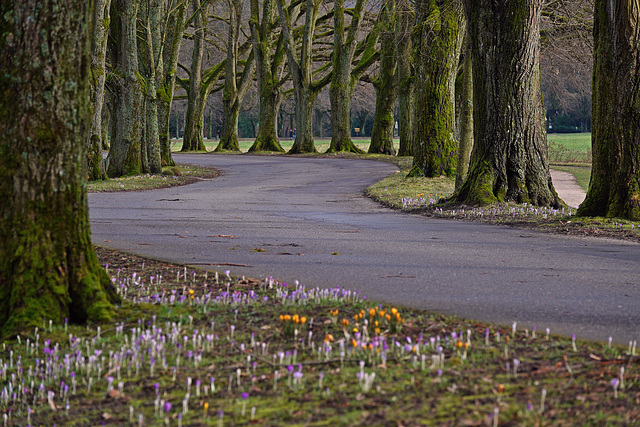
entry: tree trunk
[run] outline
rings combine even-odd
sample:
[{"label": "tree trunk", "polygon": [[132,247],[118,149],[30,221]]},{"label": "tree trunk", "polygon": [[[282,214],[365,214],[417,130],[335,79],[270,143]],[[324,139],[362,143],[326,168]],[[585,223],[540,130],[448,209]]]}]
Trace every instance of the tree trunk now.
[{"label": "tree trunk", "polygon": [[462,89],[460,111],[460,135],[455,186],[456,191],[460,189],[467,175],[468,171],[471,152],[473,145],[473,88],[472,65],[471,52],[470,47],[467,42],[467,46],[464,56]]},{"label": "tree trunk", "polygon": [[558,198],[552,184],[548,165],[544,113],[540,83],[539,58],[539,23],[542,0],[503,0],[497,4],[492,0],[465,0],[472,50],[474,91],[474,142],[468,176],[460,190],[454,197],[457,201],[473,205],[507,201],[543,206],[558,206]]},{"label": "tree trunk", "polygon": [[395,5],[391,2],[387,2],[381,12],[385,14],[386,28],[381,37],[380,58],[380,76],[373,82],[376,93],[376,103],[371,140],[368,152],[372,154],[396,155],[396,151],[393,143],[394,119],[394,112],[397,96],[397,64],[395,50],[395,35],[393,31],[393,17]]},{"label": "tree trunk", "polygon": [[269,95],[260,93],[260,106],[259,111],[260,123],[254,144],[250,147],[249,152],[264,151],[285,152],[280,143],[277,136],[277,117],[279,108],[283,98],[272,90]]},{"label": "tree trunk", "polygon": [[144,14],[144,18],[146,22],[146,36],[143,40],[146,48],[145,55],[146,59],[145,76],[146,85],[145,98],[145,117],[146,127],[143,142],[143,149],[148,159],[148,171],[152,173],[162,173],[162,168],[158,118],[157,75],[157,65],[161,62],[160,55],[161,35],[160,28],[162,17],[162,8],[163,4],[158,0],[151,0],[145,7]]},{"label": "tree trunk", "polygon": [[288,153],[290,154],[311,153],[317,152],[314,142],[313,135],[313,111],[315,100],[317,93],[311,90],[302,90],[295,93],[295,107],[296,113],[295,122],[296,126],[294,129],[295,138],[292,147]]},{"label": "tree trunk", "polygon": [[578,210],[578,215],[616,217],[640,221],[640,34],[639,18],[640,0],[614,1],[596,0],[594,30],[594,58],[592,136],[592,170],[590,183],[586,198]]},{"label": "tree trunk", "polygon": [[[201,90],[202,84],[202,69],[205,45],[204,41],[205,33],[205,13],[197,13],[195,20],[194,42],[190,75],[190,84],[188,94],[188,101],[182,150],[183,152],[194,151],[206,151],[203,139],[203,131],[204,109],[206,102],[206,98]],[[193,10],[198,11],[201,6],[200,0],[192,0]]]},{"label": "tree trunk", "polygon": [[172,103],[175,90],[176,74],[179,52],[182,41],[186,19],[186,13],[188,0],[180,0],[173,10],[169,12],[164,30],[164,44],[162,60],[162,75],[163,81],[159,88],[159,95],[160,94],[158,107],[159,123],[159,134],[162,165],[175,166],[175,162],[172,157],[171,150],[170,119]]},{"label": "tree trunk", "polygon": [[400,0],[396,14],[396,54],[397,58],[399,119],[399,145],[398,156],[409,156],[413,155],[414,138],[414,93],[412,55],[411,23],[415,21],[415,17],[408,0]]},{"label": "tree trunk", "polygon": [[455,80],[464,31],[464,13],[459,0],[419,0],[416,5],[417,25],[415,31],[414,46],[416,50],[417,74],[415,125],[415,141],[413,165],[409,175],[433,177],[442,175],[451,176],[455,174],[458,149],[458,145],[455,136]]},{"label": "tree trunk", "polygon": [[327,152],[346,152],[363,153],[363,151],[356,147],[350,137],[351,119],[350,121],[351,100],[356,82],[352,75],[352,65],[359,33],[363,17],[363,11],[366,5],[367,0],[358,0],[352,11],[351,22],[345,41],[345,13],[344,0],[334,0],[334,38],[332,58],[332,74],[330,88],[330,95],[332,126],[332,137],[330,146]]},{"label": "tree trunk", "polygon": [[300,50],[296,47],[294,36],[292,19],[283,0],[276,0],[278,8],[285,48],[292,79],[296,114],[295,121],[296,125],[294,129],[295,139],[289,154],[306,153],[312,153],[317,152],[313,139],[313,109],[315,100],[321,87],[316,85],[312,81],[312,50],[315,33],[317,17],[321,0],[308,0],[304,1],[305,11],[305,22]]},{"label": "tree trunk", "polygon": [[240,104],[238,99],[236,99],[232,102],[223,100],[223,120],[221,129],[220,140],[214,152],[227,152],[232,151],[239,152],[240,150],[239,146],[238,127],[240,108]]},{"label": "tree trunk", "polygon": [[89,138],[91,118],[90,105],[90,66],[89,45],[94,1],[41,0],[36,7],[29,1],[4,2],[2,6],[0,49],[0,161],[0,237],[0,333],[3,338],[41,325],[44,318],[61,324],[68,317],[72,322],[107,321],[113,317],[113,304],[117,299],[108,277],[99,265],[91,244],[86,191],[87,157],[86,142]]},{"label": "tree trunk", "polygon": [[91,128],[88,151],[88,166],[89,180],[103,180],[108,178],[104,169],[103,155],[102,126],[102,114],[104,103],[104,98],[106,75],[106,50],[109,31],[110,17],[109,12],[111,0],[97,0],[96,3],[93,22],[93,31],[91,47],[91,99],[92,115]]},{"label": "tree trunk", "polygon": [[140,143],[143,124],[140,119],[142,116],[142,96],[139,78],[137,36],[137,29],[136,25],[138,6],[138,0],[116,0],[118,27],[117,69],[115,75],[119,76],[115,83],[117,92],[115,97],[113,121],[113,128],[115,132],[113,136],[109,154],[109,160],[108,175],[112,177],[126,175],[137,174],[142,171],[141,147]]}]

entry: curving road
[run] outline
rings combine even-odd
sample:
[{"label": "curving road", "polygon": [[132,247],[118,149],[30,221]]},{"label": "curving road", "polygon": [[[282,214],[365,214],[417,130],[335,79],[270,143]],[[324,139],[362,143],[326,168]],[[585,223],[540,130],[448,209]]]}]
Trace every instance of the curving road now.
[{"label": "curving road", "polygon": [[222,177],[182,187],[154,191],[89,195],[91,223],[94,243],[159,259],[190,264],[255,277],[273,276],[285,281],[299,280],[308,286],[340,286],[358,289],[375,300],[509,325],[516,320],[520,327],[550,328],[553,333],[575,334],[580,338],[605,341],[610,335],[622,345],[640,338],[640,245],[601,239],[565,237],[500,226],[435,219],[389,211],[363,196],[363,188],[396,171],[390,164],[366,160],[320,159],[256,156],[175,155],[177,161],[215,167],[223,171]]}]

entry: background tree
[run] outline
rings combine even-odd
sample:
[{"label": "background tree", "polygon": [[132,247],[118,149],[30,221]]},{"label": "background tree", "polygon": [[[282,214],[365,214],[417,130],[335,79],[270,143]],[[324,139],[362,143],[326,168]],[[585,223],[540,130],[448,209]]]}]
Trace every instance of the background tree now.
[{"label": "background tree", "polygon": [[578,210],[578,215],[619,217],[640,220],[640,22],[640,0],[609,1],[596,0],[595,4],[593,98],[593,131],[592,136],[593,154],[591,179],[586,198]]},{"label": "background tree", "polygon": [[94,13],[91,49],[91,106],[92,112],[91,129],[88,152],[88,171],[90,180],[103,180],[107,178],[103,160],[103,133],[102,124],[106,74],[107,76],[106,63],[107,40],[109,33],[111,0],[96,0]]},{"label": "background tree", "polygon": [[224,68],[221,64],[213,69],[207,70],[207,76],[203,76],[203,64],[206,45],[206,28],[208,21],[208,12],[210,4],[208,1],[192,0],[192,7],[194,12],[193,27],[194,25],[192,60],[189,72],[188,102],[182,149],[180,151],[206,151],[203,139],[203,133],[204,111],[207,98],[213,85],[219,78]]},{"label": "background tree", "polygon": [[593,64],[593,0],[546,0],[543,7],[541,22],[541,63],[542,85],[548,128],[548,132],[579,132],[590,131],[591,121],[591,80]]},{"label": "background tree", "polygon": [[223,92],[223,119],[219,144],[214,151],[239,151],[238,128],[238,120],[242,101],[252,81],[255,64],[253,51],[249,54],[249,58],[245,61],[242,73],[237,70],[241,64],[240,57],[239,41],[244,0],[228,0],[229,17],[228,22],[229,26],[226,50],[227,55],[226,59],[225,80]]},{"label": "background tree", "polygon": [[260,16],[259,0],[251,0],[251,11],[250,26],[256,66],[256,75],[259,103],[259,127],[254,143],[248,151],[272,151],[281,152],[285,151],[279,143],[277,131],[277,114],[283,99],[282,85],[285,81],[284,69],[286,63],[282,35],[277,33],[277,12],[274,0],[263,0],[262,16]]},{"label": "background tree", "polygon": [[[414,43],[416,67],[416,78],[420,83],[416,87],[415,122],[415,144],[413,148],[413,165],[408,176],[426,176],[431,177],[443,175],[451,176],[455,173],[458,150],[458,145],[455,135],[455,85],[461,48],[465,30],[464,12],[460,0],[417,0],[416,5],[416,26],[414,30]],[[504,19],[513,20],[512,16]]]},{"label": "background tree", "polygon": [[36,4],[26,0],[0,3],[0,131],[4,137],[0,140],[0,239],[0,319],[1,335],[6,336],[40,325],[43,318],[61,322],[66,318],[76,322],[109,320],[113,314],[112,303],[117,299],[105,272],[100,267],[91,245],[86,192],[86,142],[89,138],[91,121],[89,85],[90,63],[89,46],[94,1],[42,0]]},{"label": "background tree", "polygon": [[158,108],[158,88],[160,84],[159,79],[161,75],[163,41],[161,24],[164,17],[164,0],[142,0],[139,21],[142,34],[143,32],[141,54],[142,64],[140,68],[143,80],[144,118],[145,125],[142,143],[142,158],[143,170],[153,173],[162,173],[162,168],[160,144]]},{"label": "background tree", "polygon": [[510,201],[545,206],[558,206],[558,198],[551,181],[548,165],[539,66],[539,25],[542,0],[463,0],[467,17],[472,54],[474,93],[474,145],[467,179],[453,199],[469,204],[488,204],[494,202]]},{"label": "background tree", "polygon": [[331,106],[332,138],[328,152],[337,152],[341,151],[361,153],[363,152],[354,145],[351,139],[351,128],[350,117],[352,93],[360,76],[366,67],[363,67],[363,61],[370,61],[371,51],[366,51],[361,61],[354,70],[352,66],[364,17],[365,8],[368,0],[357,0],[354,7],[350,9],[351,20],[347,28],[345,21],[345,0],[335,0],[333,8],[334,35],[332,56],[331,79],[329,90]]},{"label": "background tree", "polygon": [[158,102],[159,137],[162,163],[168,166],[175,166],[171,153],[170,121],[171,115],[171,109],[176,86],[176,78],[179,53],[187,20],[187,14],[188,0],[169,0],[165,9],[165,13],[162,25],[163,46],[161,59],[162,63],[158,66],[162,73],[158,88],[159,97]]},{"label": "background tree", "polygon": [[329,83],[330,79],[325,77],[317,81],[313,81],[313,44],[316,33],[319,9],[323,0],[303,0],[304,8],[303,12],[304,20],[304,25],[301,30],[301,46],[298,48],[294,34],[294,26],[297,21],[297,16],[300,9],[297,2],[293,3],[291,8],[282,0],[276,0],[288,63],[293,85],[295,109],[296,136],[289,154],[316,152],[313,136],[313,108],[315,100],[320,90]]},{"label": "background tree", "polygon": [[408,0],[397,0],[396,18],[395,22],[396,26],[395,32],[396,38],[395,42],[396,48],[397,66],[399,118],[399,145],[398,156],[408,156],[413,155],[414,137],[413,125],[414,121],[414,77],[412,53],[413,48],[412,43],[411,31],[415,22],[415,12],[412,2]]},{"label": "background tree", "polygon": [[371,140],[368,153],[395,155],[396,151],[394,145],[393,137],[395,120],[394,111],[397,99],[397,75],[396,36],[394,32],[394,22],[396,18],[396,0],[390,0],[381,5],[379,22],[382,29],[380,47],[380,69],[379,76],[372,81],[376,94],[376,102]]}]

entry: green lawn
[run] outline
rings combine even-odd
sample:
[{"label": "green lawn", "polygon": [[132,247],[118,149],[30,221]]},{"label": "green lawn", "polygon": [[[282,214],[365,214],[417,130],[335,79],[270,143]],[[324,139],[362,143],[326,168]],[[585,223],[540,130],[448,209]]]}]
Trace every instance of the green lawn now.
[{"label": "green lawn", "polygon": [[591,148],[591,133],[558,134],[548,134],[547,138],[548,138],[549,143],[554,143],[559,145],[569,150],[579,151],[584,153],[588,152]]}]

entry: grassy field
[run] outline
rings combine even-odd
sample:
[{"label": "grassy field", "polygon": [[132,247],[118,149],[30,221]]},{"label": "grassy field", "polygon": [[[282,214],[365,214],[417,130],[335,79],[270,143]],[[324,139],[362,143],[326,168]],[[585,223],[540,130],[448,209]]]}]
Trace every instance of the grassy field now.
[{"label": "grassy field", "polygon": [[585,166],[591,163],[591,133],[580,133],[578,134],[548,134],[549,159],[551,164],[558,165],[556,164],[564,165],[569,164],[574,165],[579,164]]},{"label": "grassy field", "polygon": [[591,150],[591,133],[560,134],[556,133],[554,134],[548,134],[547,138],[550,143],[554,143],[560,145],[566,149],[585,153]]}]

